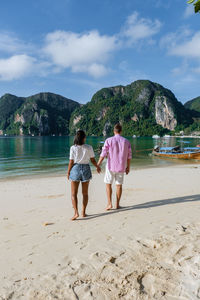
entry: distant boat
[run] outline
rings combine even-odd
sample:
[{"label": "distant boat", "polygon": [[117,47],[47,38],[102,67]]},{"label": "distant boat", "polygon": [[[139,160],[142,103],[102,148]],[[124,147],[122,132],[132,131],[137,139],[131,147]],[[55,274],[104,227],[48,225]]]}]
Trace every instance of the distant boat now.
[{"label": "distant boat", "polygon": [[188,147],[181,149],[180,146],[170,147],[162,147],[156,146],[153,151],[152,154],[159,157],[163,158],[167,158],[186,159],[199,159],[200,161],[200,151],[199,147]]},{"label": "distant boat", "polygon": [[160,137],[159,135],[153,135],[152,138],[157,139],[161,138]]},{"label": "distant boat", "polygon": [[168,135],[164,135],[164,138],[170,138],[172,136]]},{"label": "distant boat", "polygon": [[131,137],[135,138],[138,136],[134,135]]}]

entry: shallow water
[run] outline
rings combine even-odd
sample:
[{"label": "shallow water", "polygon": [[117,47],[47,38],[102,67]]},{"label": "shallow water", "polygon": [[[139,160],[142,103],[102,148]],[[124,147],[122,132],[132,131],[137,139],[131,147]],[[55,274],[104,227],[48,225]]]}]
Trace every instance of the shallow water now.
[{"label": "shallow water", "polygon": [[[73,143],[73,137],[0,137],[0,179],[16,177],[20,176],[45,175],[62,174],[66,173],[70,147]],[[152,149],[157,144],[165,146],[174,146],[184,139],[177,138],[163,139],[156,140],[149,137],[143,137],[137,138],[127,137],[130,141],[132,146],[133,152],[132,166],[135,168],[141,168],[165,166],[177,164],[200,163],[200,161],[184,160],[162,159],[155,157],[151,155]],[[87,143],[93,146],[98,159],[98,147],[103,144],[99,142],[106,140],[102,137],[87,137]],[[185,140],[190,141],[190,146],[195,146],[200,143],[200,139],[187,139]]]}]

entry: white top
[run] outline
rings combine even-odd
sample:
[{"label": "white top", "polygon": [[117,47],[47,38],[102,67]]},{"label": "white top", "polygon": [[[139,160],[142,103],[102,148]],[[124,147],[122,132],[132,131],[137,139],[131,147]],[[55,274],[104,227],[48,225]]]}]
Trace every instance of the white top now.
[{"label": "white top", "polygon": [[94,158],[95,156],[94,151],[92,146],[85,144],[83,145],[75,145],[71,146],[70,151],[70,159],[75,161],[74,162],[74,163],[81,164],[89,164],[90,160],[90,158]]}]

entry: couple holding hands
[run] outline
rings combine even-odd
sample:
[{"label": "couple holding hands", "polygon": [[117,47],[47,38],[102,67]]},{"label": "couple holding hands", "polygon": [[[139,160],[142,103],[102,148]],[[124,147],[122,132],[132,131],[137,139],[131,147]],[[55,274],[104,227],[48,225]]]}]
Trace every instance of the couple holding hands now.
[{"label": "couple holding hands", "polygon": [[107,139],[106,140],[102,149],[98,163],[96,162],[93,148],[89,145],[85,144],[86,140],[86,133],[82,130],[78,130],[74,139],[74,145],[70,149],[70,154],[67,177],[71,182],[71,197],[74,210],[74,215],[71,220],[75,220],[79,217],[78,206],[78,200],[77,195],[80,182],[82,183],[83,206],[82,207],[82,217],[86,217],[86,209],[88,202],[88,193],[89,183],[92,178],[91,169],[89,163],[91,162],[96,168],[99,174],[101,171],[101,165],[105,157],[107,157],[107,161],[104,181],[106,185],[107,198],[108,202],[106,210],[112,209],[112,184],[115,179],[116,187],[116,204],[115,208],[119,210],[120,206],[119,205],[122,193],[122,186],[124,179],[124,173],[128,174],[130,170],[130,164],[132,156],[131,145],[128,140],[121,136],[122,132],[122,127],[119,123],[114,126],[114,136]]}]

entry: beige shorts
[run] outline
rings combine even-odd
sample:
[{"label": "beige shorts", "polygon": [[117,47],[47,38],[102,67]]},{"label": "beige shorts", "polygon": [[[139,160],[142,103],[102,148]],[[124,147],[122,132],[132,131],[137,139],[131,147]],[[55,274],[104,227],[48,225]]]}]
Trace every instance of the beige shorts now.
[{"label": "beige shorts", "polygon": [[105,177],[104,178],[104,182],[107,184],[112,184],[115,179],[115,184],[118,185],[122,185],[124,181],[124,173],[119,173],[110,171],[106,165]]}]

